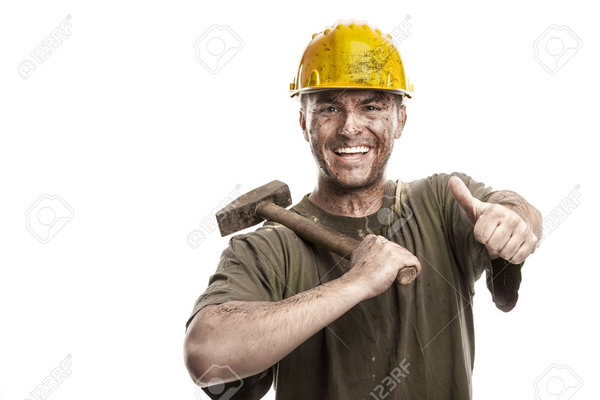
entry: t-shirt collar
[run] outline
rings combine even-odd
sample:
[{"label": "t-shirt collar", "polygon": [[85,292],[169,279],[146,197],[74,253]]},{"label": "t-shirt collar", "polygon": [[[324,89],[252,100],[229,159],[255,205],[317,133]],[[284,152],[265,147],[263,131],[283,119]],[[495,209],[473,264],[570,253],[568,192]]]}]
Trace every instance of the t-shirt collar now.
[{"label": "t-shirt collar", "polygon": [[292,207],[292,210],[312,220],[335,230],[356,236],[357,235],[362,236],[371,233],[375,233],[379,232],[381,227],[384,223],[382,216],[381,210],[386,208],[392,210],[395,200],[395,195],[396,183],[391,180],[387,180],[382,205],[378,211],[369,215],[362,217],[354,217],[337,215],[329,213],[321,209],[308,198],[310,193],[306,194],[301,201]]}]

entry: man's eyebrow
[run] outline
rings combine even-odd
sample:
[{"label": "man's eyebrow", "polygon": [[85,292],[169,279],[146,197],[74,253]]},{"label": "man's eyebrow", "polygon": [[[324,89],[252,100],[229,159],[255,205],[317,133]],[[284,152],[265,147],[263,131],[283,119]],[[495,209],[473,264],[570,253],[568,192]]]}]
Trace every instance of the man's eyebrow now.
[{"label": "man's eyebrow", "polygon": [[337,96],[336,98],[328,97],[318,97],[316,100],[316,104],[320,105],[321,104],[341,105],[342,104],[337,101]]},{"label": "man's eyebrow", "polygon": [[362,105],[368,104],[373,102],[377,102],[382,100],[380,96],[375,95],[373,96],[372,96],[362,100],[359,104]]},{"label": "man's eyebrow", "polygon": [[[318,97],[315,102],[315,104],[319,105],[324,104],[337,105],[341,105],[341,104],[338,100],[337,102],[337,97],[334,97],[325,96],[321,97]],[[378,95],[374,95],[362,100],[359,104],[360,105],[370,104],[369,103],[382,101],[382,97]]]}]

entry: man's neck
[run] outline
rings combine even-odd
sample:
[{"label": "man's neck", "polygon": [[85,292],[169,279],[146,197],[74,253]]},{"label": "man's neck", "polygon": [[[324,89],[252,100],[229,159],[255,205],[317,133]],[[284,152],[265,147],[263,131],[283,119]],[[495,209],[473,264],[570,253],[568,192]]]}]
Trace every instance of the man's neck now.
[{"label": "man's neck", "polygon": [[382,205],[386,182],[384,177],[371,185],[358,189],[352,189],[340,188],[332,185],[320,176],[315,190],[309,195],[308,199],[323,210],[331,214],[353,217],[362,217],[377,212]]}]

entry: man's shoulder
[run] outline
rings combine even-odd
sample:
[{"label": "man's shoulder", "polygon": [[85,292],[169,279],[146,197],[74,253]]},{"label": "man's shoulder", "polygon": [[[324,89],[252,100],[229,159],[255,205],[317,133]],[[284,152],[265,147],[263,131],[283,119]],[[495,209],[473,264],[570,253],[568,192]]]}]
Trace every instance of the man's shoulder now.
[{"label": "man's shoulder", "polygon": [[407,201],[412,203],[435,204],[439,205],[447,201],[450,192],[448,185],[450,176],[457,176],[469,186],[475,182],[470,176],[463,172],[454,171],[449,173],[443,172],[437,172],[425,177],[412,180],[406,182],[401,179],[397,180],[396,196],[401,201]]},{"label": "man's shoulder", "polygon": [[263,225],[250,232],[234,235],[229,239],[229,248],[241,246],[248,247],[263,252],[274,252],[278,253],[298,243],[300,240],[296,233],[291,229],[279,223],[271,221],[265,221]]},{"label": "man's shoulder", "polygon": [[268,221],[253,231],[232,236],[222,255],[223,259],[234,259],[234,264],[247,263],[253,264],[262,269],[266,269],[270,273],[274,271],[280,277],[296,274],[295,267],[305,265],[306,261],[314,259],[314,250],[308,242],[304,241],[292,230],[276,222]]},{"label": "man's shoulder", "polygon": [[413,184],[417,185],[422,184],[428,184],[447,183],[451,176],[457,176],[462,179],[466,179],[471,177],[463,172],[455,171],[450,173],[442,172],[437,172],[423,178],[419,178],[406,183],[413,185]]},{"label": "man's shoulder", "polygon": [[462,180],[471,179],[468,175],[462,172],[449,172],[451,173],[440,172],[434,173],[426,177],[420,178],[405,182],[401,178],[395,181],[404,188],[408,189],[412,194],[428,192],[437,192],[444,191],[447,187],[450,176],[459,176]]}]

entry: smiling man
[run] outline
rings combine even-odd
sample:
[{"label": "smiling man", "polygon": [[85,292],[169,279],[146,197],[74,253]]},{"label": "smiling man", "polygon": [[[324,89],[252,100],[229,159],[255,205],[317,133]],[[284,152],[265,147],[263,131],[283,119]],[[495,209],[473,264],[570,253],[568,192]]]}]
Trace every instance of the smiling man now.
[{"label": "smiling man", "polygon": [[[290,229],[269,221],[253,233],[232,237],[206,290],[198,299],[186,326],[185,362],[192,377],[212,399],[260,399],[274,382],[277,399],[470,399],[474,351],[474,332],[472,308],[475,281],[486,271],[487,284],[497,308],[509,312],[516,304],[523,262],[534,250],[541,232],[541,214],[518,194],[510,191],[496,191],[462,173],[438,174],[411,182],[387,180],[385,170],[396,140],[400,138],[407,118],[405,100],[410,94],[400,56],[390,38],[366,25],[340,24],[314,35],[303,56],[291,95],[300,95],[300,125],[319,169],[316,188],[291,209],[295,212],[362,241],[350,261],[302,240]],[[395,282],[400,267],[413,264],[421,274],[411,285],[402,286]]]}]

